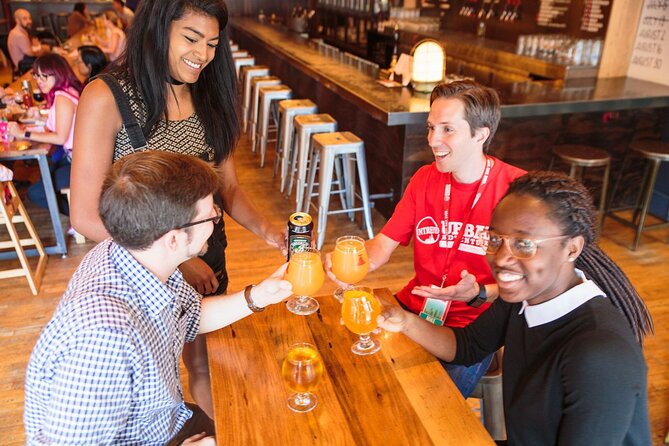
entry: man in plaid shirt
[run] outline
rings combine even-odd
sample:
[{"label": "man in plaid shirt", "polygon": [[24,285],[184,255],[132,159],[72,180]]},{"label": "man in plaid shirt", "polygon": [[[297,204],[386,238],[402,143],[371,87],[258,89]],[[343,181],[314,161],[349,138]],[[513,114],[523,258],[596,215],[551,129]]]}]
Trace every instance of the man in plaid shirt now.
[{"label": "man in plaid shirt", "polygon": [[24,421],[29,445],[54,444],[113,444],[117,445],[214,444],[213,423],[197,406],[184,404],[179,371],[179,361],[184,343],[192,341],[198,333],[213,331],[251,314],[264,306],[280,302],[291,294],[291,284],[281,279],[285,264],[269,278],[252,288],[247,301],[243,292],[203,299],[184,279],[177,265],[206,250],[206,242],[222,212],[213,203],[212,194],[219,186],[218,176],[206,163],[190,156],[164,152],[141,152],[124,158],[116,163],[103,185],[100,203],[102,221],[112,238],[104,241],[90,251],[75,272],[53,317],[42,333],[32,354],[26,376]]}]

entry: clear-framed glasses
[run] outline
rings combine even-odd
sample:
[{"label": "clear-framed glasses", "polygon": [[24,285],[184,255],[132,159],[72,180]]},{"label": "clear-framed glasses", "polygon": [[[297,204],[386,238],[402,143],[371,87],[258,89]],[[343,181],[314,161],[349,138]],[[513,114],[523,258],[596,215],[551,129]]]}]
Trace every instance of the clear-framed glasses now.
[{"label": "clear-framed glasses", "polygon": [[36,80],[46,81],[49,78],[50,74],[40,73],[34,72],[33,70],[32,77]]},{"label": "clear-framed glasses", "polygon": [[219,223],[222,217],[222,212],[220,208],[216,204],[215,203],[213,207],[216,213],[215,217],[211,217],[177,226],[173,229],[182,229],[204,223],[211,222],[215,224]]},{"label": "clear-framed glasses", "polygon": [[479,239],[482,246],[486,246],[486,254],[492,255],[497,253],[505,240],[512,256],[518,259],[527,259],[531,258],[536,254],[539,244],[548,241],[561,239],[571,237],[567,235],[563,235],[538,239],[525,236],[507,235],[503,235],[492,232],[484,232],[479,235]]}]

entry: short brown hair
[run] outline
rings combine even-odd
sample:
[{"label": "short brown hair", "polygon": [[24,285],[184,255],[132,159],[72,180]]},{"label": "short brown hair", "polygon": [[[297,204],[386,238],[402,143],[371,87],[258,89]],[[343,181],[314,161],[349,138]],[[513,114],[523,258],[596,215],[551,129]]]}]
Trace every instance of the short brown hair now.
[{"label": "short brown hair", "polygon": [[191,156],[161,151],[147,151],[137,153],[124,157],[113,165],[103,184],[99,207],[99,212],[103,223],[108,232],[117,243],[125,248],[139,250],[147,249],[164,234],[178,226],[188,223],[196,216],[196,202],[219,190],[219,179],[215,171],[203,161]]},{"label": "short brown hair", "polygon": [[430,97],[430,106],[439,98],[452,98],[460,100],[464,106],[465,119],[470,126],[472,137],[474,136],[476,130],[486,127],[490,130],[490,135],[484,143],[482,148],[486,153],[499,124],[501,117],[501,108],[499,96],[494,89],[481,85],[471,80],[461,80],[437,85],[433,90]]}]

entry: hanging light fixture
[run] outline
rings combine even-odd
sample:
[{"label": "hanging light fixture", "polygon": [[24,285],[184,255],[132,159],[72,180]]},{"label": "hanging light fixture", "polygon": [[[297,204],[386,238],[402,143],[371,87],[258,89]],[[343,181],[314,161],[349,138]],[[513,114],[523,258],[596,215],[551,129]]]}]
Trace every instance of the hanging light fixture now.
[{"label": "hanging light fixture", "polygon": [[413,61],[412,72],[412,85],[415,91],[426,93],[430,93],[436,85],[443,81],[445,70],[445,53],[440,43],[432,39],[426,39],[417,43],[412,50]]}]

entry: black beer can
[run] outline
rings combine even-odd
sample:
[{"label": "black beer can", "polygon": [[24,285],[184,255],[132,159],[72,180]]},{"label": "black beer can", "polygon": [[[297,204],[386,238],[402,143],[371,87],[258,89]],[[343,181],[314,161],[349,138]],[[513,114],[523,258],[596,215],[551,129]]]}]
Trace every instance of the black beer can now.
[{"label": "black beer can", "polygon": [[303,251],[306,248],[311,247],[312,240],[313,224],[312,218],[309,214],[301,212],[297,212],[290,215],[288,223],[288,253],[287,257],[289,261],[292,254]]}]

